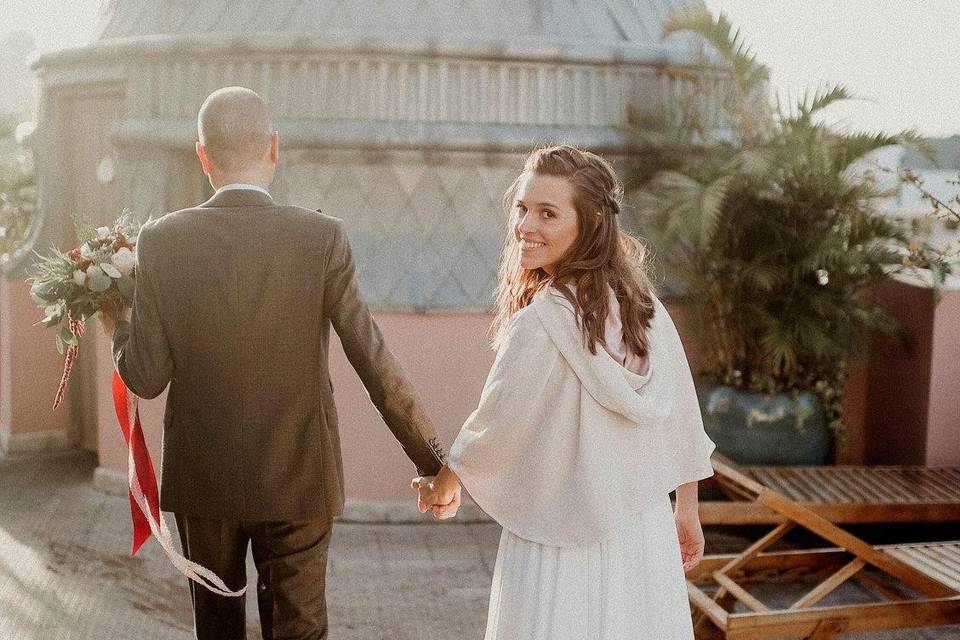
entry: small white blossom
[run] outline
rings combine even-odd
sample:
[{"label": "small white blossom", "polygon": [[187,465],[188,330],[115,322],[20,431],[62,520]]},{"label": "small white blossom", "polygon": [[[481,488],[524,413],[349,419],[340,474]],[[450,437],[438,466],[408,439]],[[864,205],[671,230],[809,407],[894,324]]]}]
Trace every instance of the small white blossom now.
[{"label": "small white blossom", "polygon": [[826,286],[829,282],[829,272],[825,269],[818,269],[816,273],[818,282],[822,286]]},{"label": "small white blossom", "polygon": [[95,265],[90,265],[86,271],[86,276],[89,278],[94,278],[98,277],[105,276],[105,274],[99,266]]},{"label": "small white blossom", "polygon": [[111,233],[110,229],[105,226],[96,229],[98,239],[105,239],[109,237]]},{"label": "small white blossom", "polygon": [[124,275],[131,275],[134,269],[136,262],[135,254],[127,247],[121,247],[113,256],[111,259],[112,264]]},{"label": "small white blossom", "polygon": [[81,287],[85,286],[87,279],[87,274],[83,271],[78,269],[73,272],[73,280],[77,285]]}]

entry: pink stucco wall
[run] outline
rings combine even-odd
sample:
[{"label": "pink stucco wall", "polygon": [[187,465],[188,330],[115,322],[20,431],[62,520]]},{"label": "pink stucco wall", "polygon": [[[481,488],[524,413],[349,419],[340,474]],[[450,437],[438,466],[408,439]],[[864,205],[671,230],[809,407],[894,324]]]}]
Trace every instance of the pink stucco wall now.
[{"label": "pink stucco wall", "polygon": [[8,280],[0,277],[0,432],[6,442],[40,442],[37,436],[61,434],[60,442],[66,439],[71,417],[71,400],[69,393],[56,413],[51,408],[62,371],[63,359],[56,351],[54,340],[54,330],[34,325],[43,315],[29,295],[29,284],[23,280]]},{"label": "pink stucco wall", "polygon": [[[494,354],[488,346],[487,331],[491,318],[487,315],[445,315],[377,314],[377,321],[389,346],[400,361],[432,417],[444,448],[448,449],[465,419],[476,406]],[[348,498],[370,500],[402,500],[412,498],[408,485],[415,471],[370,401],[335,337],[331,341],[330,365],[340,426]],[[98,367],[100,426],[98,440],[101,467],[118,471],[126,471],[125,448],[113,416],[112,400],[109,395],[110,369],[104,364]],[[142,402],[141,410],[147,443],[157,462],[160,454],[164,393],[156,399]],[[110,363],[109,344],[101,334],[98,344],[100,363]],[[685,324],[681,312],[670,309],[683,333]],[[697,360],[692,340],[688,348],[692,361]]]},{"label": "pink stucco wall", "polygon": [[[894,282],[880,296],[913,335],[910,349],[891,339],[881,339],[872,351],[870,363],[853,367],[846,391],[847,417],[851,427],[850,447],[842,462],[912,462],[936,465],[960,465],[960,395],[955,392],[960,375],[960,290],[945,290],[935,306],[929,290]],[[475,407],[494,354],[489,349],[486,334],[490,318],[486,315],[434,315],[376,314],[387,341],[404,366],[434,420],[442,442],[448,448],[464,420]],[[53,347],[53,331],[32,325],[39,316],[23,281],[0,281],[0,426],[7,434],[66,433],[71,425],[70,397],[57,413],[49,410],[63,362]],[[407,485],[414,470],[380,419],[334,337],[331,352],[331,368],[341,428],[348,497],[353,499],[400,500],[411,498]],[[126,473],[124,442],[115,421],[110,390],[110,348],[97,323],[92,325],[96,347],[97,431],[95,439],[101,468]],[[164,396],[141,403],[145,432],[155,459],[159,462]],[[692,364],[696,367],[698,346],[680,307],[668,305],[683,337]]]},{"label": "pink stucco wall", "polygon": [[[475,407],[493,356],[484,337],[490,319],[484,315],[386,315],[378,315],[377,320],[391,349],[401,362],[434,421],[442,443],[447,448],[464,420]],[[370,401],[359,379],[344,355],[335,337],[331,342],[330,364],[341,433],[348,497],[379,500],[400,500],[413,496],[407,486],[415,471]],[[115,421],[109,387],[112,373],[107,365],[99,368],[99,455],[101,468],[126,471],[126,456],[123,441]],[[166,391],[159,398],[141,402],[141,415],[148,446],[156,463],[160,459],[163,409],[166,396]],[[109,363],[110,351],[108,341],[101,335],[98,345],[100,362]]]},{"label": "pink stucco wall", "polygon": [[960,466],[960,395],[956,392],[960,381],[960,287],[950,285],[936,292],[925,284],[906,280],[893,280],[878,287],[877,302],[898,320],[900,331],[896,336],[876,336],[871,347],[869,384],[863,405],[865,412],[865,461],[872,464],[922,464],[930,466]]},{"label": "pink stucco wall", "polygon": [[927,434],[925,463],[930,466],[960,466],[960,387],[960,288],[955,287],[942,291],[932,319],[932,347],[930,359],[930,385],[929,389]]}]

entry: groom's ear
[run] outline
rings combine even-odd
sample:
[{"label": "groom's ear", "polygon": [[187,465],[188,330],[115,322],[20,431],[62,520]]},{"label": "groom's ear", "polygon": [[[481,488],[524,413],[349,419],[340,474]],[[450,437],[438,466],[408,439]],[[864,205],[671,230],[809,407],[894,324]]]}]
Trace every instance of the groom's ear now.
[{"label": "groom's ear", "polygon": [[279,132],[275,130],[271,133],[270,146],[270,160],[275,164],[279,161]]},{"label": "groom's ear", "polygon": [[195,146],[197,155],[199,159],[204,173],[209,175],[211,168],[209,157],[208,157],[205,146],[198,141],[197,141]]}]

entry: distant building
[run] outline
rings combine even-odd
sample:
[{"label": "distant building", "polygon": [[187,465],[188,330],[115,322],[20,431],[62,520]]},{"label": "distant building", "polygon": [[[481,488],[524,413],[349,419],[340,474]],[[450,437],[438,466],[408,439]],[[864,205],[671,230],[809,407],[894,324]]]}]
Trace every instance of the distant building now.
[{"label": "distant building", "polygon": [[[902,171],[910,170],[922,180],[924,189],[943,202],[950,203],[955,210],[960,210],[960,204],[954,201],[960,194],[960,134],[953,137],[929,139],[930,157],[914,149],[896,148],[889,157],[888,165]],[[891,214],[913,221],[919,232],[935,246],[942,249],[960,241],[960,232],[957,221],[946,214],[938,220],[929,216],[933,211],[933,205],[923,198],[919,190],[909,185],[901,185],[896,196],[884,203],[884,208]]]}]

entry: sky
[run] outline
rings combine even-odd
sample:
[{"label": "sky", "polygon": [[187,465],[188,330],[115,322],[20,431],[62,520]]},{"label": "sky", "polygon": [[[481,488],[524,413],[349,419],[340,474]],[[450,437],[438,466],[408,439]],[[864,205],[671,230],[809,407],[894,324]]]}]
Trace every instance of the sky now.
[{"label": "sky", "polygon": [[896,132],[913,128],[928,136],[960,135],[960,3],[956,0],[739,0],[706,0],[711,10],[724,12],[740,28],[746,41],[771,70],[772,83],[781,95],[802,95],[804,90],[827,84],[843,84],[861,99],[831,107],[826,120],[857,130]]},{"label": "sky", "polygon": [[[741,28],[745,38],[771,70],[773,85],[782,96],[801,95],[805,89],[827,84],[843,84],[862,99],[830,108],[827,119],[852,129],[893,132],[914,128],[926,135],[937,136],[960,134],[960,0],[705,0],[711,9],[723,11]],[[45,51],[83,44],[89,40],[95,25],[99,0],[0,0],[1,32],[23,29],[34,34],[39,49]]]}]

